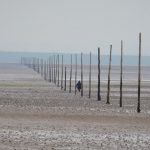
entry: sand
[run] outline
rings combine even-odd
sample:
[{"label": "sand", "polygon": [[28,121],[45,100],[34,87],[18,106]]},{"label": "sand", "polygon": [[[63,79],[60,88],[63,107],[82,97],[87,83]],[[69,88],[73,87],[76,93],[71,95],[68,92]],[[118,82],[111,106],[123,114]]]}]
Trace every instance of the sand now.
[{"label": "sand", "polygon": [[[106,83],[105,79],[107,72],[103,72],[101,89],[102,100],[101,102],[97,101],[96,91],[97,93],[96,76],[96,70],[93,74],[92,91],[92,96],[90,100],[88,97],[88,81],[84,83],[84,97],[80,97],[80,93],[74,94],[74,85],[72,85],[72,93],[66,92],[62,90],[54,84],[43,80],[43,79],[40,75],[28,68],[19,64],[0,64],[0,150],[52,150],[50,149],[62,150],[79,149],[84,150],[88,149],[92,150],[107,149],[115,150],[118,149],[135,149],[135,150],[139,149],[150,150],[150,101],[149,99],[150,95],[150,86],[149,81],[142,82],[142,93],[141,112],[140,114],[136,113],[137,97],[137,93],[136,80],[131,78],[137,71],[133,72],[133,69],[129,69],[128,72],[132,71],[133,73],[129,79],[124,81],[123,108],[119,108],[119,85],[117,80],[115,80],[116,76],[113,74],[113,80],[111,83],[111,105],[106,105]],[[83,77],[88,78],[88,75]],[[146,71],[146,77],[148,76]]]}]

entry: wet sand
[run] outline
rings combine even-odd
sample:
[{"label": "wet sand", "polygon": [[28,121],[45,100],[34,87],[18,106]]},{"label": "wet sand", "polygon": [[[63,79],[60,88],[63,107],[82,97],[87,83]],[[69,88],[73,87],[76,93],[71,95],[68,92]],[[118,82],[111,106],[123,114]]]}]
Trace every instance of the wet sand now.
[{"label": "wet sand", "polygon": [[119,98],[119,90],[118,81],[111,84],[111,104],[106,106],[106,83],[102,80],[102,101],[100,102],[96,100],[96,87],[95,76],[92,83],[92,96],[90,100],[88,97],[88,82],[84,82],[85,87],[84,90],[84,97],[81,98],[80,93],[74,96],[73,86],[72,89],[72,93],[66,92],[53,84],[43,80],[40,75],[26,67],[18,64],[1,64],[0,67],[0,138],[0,149],[2,150],[27,149],[38,150],[62,149],[66,150],[73,149],[89,149],[93,150],[100,149],[120,149],[141,149],[150,150],[150,119],[149,82],[142,82],[142,112],[139,114],[136,113],[136,101],[137,103],[136,85],[135,81],[133,82],[126,81],[124,88],[123,108],[119,108],[118,102]]}]

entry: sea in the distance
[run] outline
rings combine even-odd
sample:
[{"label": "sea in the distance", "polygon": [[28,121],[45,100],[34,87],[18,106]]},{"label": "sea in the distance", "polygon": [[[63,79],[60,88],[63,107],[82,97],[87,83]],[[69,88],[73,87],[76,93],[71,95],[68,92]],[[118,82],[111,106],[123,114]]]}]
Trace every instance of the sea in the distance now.
[{"label": "sea in the distance", "polygon": [[[0,63],[20,63],[21,57],[36,57],[44,59],[48,59],[49,57],[50,56],[57,55],[57,53],[53,53],[31,52],[7,52],[1,51],[0,54]],[[138,64],[138,56],[128,55],[124,55],[123,58],[123,64],[129,66],[137,66]],[[71,52],[70,54],[68,53],[60,53],[60,63],[61,61],[61,55],[63,54],[64,56],[64,64],[70,64],[70,58]],[[142,66],[150,66],[150,56],[142,56]],[[112,55],[112,65],[119,65],[120,63],[120,56],[118,55]],[[101,64],[106,65],[108,64],[109,60],[109,55],[102,55],[101,58]],[[85,64],[89,64],[89,54],[84,54],[83,52],[83,63]],[[98,60],[97,56],[96,54],[92,54],[92,64],[97,64]],[[75,61],[75,54],[72,54],[73,64]],[[82,54],[78,54],[78,64],[80,64],[80,55]]]}]

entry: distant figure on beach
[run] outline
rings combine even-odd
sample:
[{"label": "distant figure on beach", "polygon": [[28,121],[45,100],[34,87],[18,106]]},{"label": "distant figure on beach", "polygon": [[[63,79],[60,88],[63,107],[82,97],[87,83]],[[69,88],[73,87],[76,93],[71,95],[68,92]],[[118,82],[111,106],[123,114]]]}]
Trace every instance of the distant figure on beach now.
[{"label": "distant figure on beach", "polygon": [[76,85],[76,87],[80,93],[81,88],[81,84],[80,80],[79,80]]}]

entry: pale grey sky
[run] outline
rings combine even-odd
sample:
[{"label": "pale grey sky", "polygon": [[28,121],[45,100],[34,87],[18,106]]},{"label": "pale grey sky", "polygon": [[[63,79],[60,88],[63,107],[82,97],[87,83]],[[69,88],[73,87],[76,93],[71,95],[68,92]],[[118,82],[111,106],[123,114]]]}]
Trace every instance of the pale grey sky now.
[{"label": "pale grey sky", "polygon": [[108,54],[109,50],[109,45],[112,44],[113,46],[113,54],[120,54],[120,40],[124,40],[124,54],[138,54],[138,36],[139,32],[142,32],[142,51],[143,55],[150,55],[150,44],[149,40],[150,34],[150,0],[0,0],[0,51],[45,51],[52,52],[50,51],[61,52],[86,52],[93,51],[93,53],[97,53],[97,46],[101,47],[102,54]]}]

